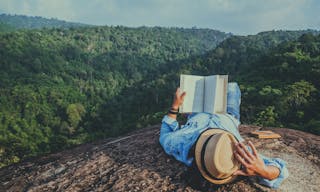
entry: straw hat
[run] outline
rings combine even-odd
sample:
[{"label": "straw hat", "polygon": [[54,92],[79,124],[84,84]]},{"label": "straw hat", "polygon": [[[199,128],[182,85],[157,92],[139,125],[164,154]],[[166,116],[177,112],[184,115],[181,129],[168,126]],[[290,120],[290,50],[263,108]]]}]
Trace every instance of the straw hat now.
[{"label": "straw hat", "polygon": [[203,177],[209,181],[215,184],[224,184],[232,181],[237,177],[232,175],[236,170],[240,169],[240,163],[234,158],[233,151],[236,149],[234,143],[237,142],[236,138],[228,132],[220,129],[208,129],[201,134],[196,144],[195,151],[195,158],[197,166]]}]

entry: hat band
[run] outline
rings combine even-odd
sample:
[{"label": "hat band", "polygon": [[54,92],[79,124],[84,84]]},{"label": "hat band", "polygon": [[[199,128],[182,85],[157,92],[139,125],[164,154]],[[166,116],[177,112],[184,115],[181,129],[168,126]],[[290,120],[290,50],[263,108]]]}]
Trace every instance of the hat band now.
[{"label": "hat band", "polygon": [[202,167],[206,174],[212,178],[213,178],[217,180],[223,180],[226,178],[217,178],[211,174],[208,170],[205,165],[205,162],[204,158],[205,152],[206,147],[210,139],[215,135],[217,134],[212,134],[214,135],[209,136],[203,145],[202,149],[201,150],[201,163]]}]

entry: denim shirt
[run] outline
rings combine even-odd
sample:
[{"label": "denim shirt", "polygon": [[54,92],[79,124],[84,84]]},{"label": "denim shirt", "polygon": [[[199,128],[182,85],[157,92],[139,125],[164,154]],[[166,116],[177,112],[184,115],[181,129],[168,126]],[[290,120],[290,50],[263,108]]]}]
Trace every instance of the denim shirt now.
[{"label": "denim shirt", "polygon": [[[231,114],[220,114],[198,113],[194,113],[188,116],[186,124],[180,127],[178,122],[166,115],[162,121],[159,140],[161,145],[167,154],[173,156],[174,158],[188,166],[192,164],[194,157],[188,157],[190,150],[197,140],[201,133],[209,128],[218,128],[229,132],[235,136],[237,140],[241,142],[244,141],[239,132],[238,127],[240,123],[239,119],[240,117],[239,113],[240,101],[240,89],[236,83],[229,83],[228,87],[227,108],[227,112]],[[280,170],[279,176],[273,180],[268,180],[263,178],[259,178],[261,184],[274,188],[278,188],[282,181],[287,178],[289,174],[284,160],[277,158],[269,158],[259,154],[266,166],[270,165],[275,166]]]}]

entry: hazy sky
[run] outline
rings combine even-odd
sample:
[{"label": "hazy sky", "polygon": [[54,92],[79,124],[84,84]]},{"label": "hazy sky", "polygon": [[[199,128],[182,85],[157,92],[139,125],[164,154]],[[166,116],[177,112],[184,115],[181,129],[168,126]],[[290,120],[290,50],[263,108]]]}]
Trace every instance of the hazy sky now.
[{"label": "hazy sky", "polygon": [[187,27],[208,28],[215,29],[236,34],[255,34],[262,31],[284,29],[292,30],[307,29],[320,29],[320,0],[0,0],[0,13],[21,14],[32,16],[40,16],[90,24],[103,25],[145,26]]}]

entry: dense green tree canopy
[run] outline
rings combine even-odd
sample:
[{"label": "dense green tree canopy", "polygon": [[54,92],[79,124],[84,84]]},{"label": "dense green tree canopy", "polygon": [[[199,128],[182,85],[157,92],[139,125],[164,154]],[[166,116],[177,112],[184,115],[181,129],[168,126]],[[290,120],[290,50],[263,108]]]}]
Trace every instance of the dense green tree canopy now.
[{"label": "dense green tree canopy", "polygon": [[116,26],[114,27],[82,27],[40,29],[9,31],[0,30],[0,102],[0,167],[28,157],[63,149],[76,144],[121,134],[151,124],[158,124],[170,105],[174,90],[178,86],[180,73],[205,75],[218,74],[228,74],[231,81],[236,81],[240,84],[242,92],[241,121],[245,123],[252,123],[267,126],[288,127],[320,134],[320,37],[317,31],[272,31],[250,36],[236,36],[209,29],[193,29],[150,27],[131,28]]},{"label": "dense green tree canopy", "polygon": [[[23,30],[0,33],[0,125],[0,161],[4,164],[18,161],[26,157],[61,149],[76,144],[99,138],[114,136],[149,122],[154,113],[162,110],[154,101],[160,102],[166,91],[166,82],[162,79],[157,80],[156,77],[170,71],[170,65],[176,65],[176,61],[187,59],[191,56],[201,55],[212,49],[230,35],[218,31],[206,29],[155,28],[99,27],[78,28],[62,29]],[[163,91],[158,91],[158,84],[162,84]],[[141,116],[150,112],[150,117],[146,118]]]},{"label": "dense green tree canopy", "polygon": [[[0,14],[0,23],[4,23],[16,29],[30,29],[51,28],[65,28],[74,27],[89,26],[84,24],[78,23],[68,22],[60,20],[54,18],[48,19],[41,17],[37,16],[33,17],[31,16],[17,15],[4,14]],[[1,29],[0,27],[0,31],[2,31]]]}]

